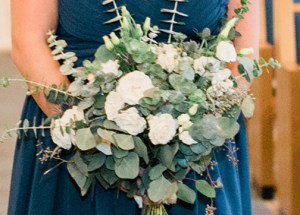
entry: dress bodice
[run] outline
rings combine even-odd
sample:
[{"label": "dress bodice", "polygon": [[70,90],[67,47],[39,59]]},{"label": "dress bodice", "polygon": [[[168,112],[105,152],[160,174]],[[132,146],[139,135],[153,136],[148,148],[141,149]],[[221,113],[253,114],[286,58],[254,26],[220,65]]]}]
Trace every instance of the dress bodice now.
[{"label": "dress bodice", "polygon": [[[57,31],[58,36],[67,41],[68,45],[67,49],[76,52],[78,57],[82,58],[91,56],[99,46],[103,43],[102,36],[107,35],[119,26],[119,22],[104,25],[103,23],[115,17],[116,12],[108,13],[106,11],[113,8],[113,4],[102,5],[102,0],[59,0],[59,25]],[[175,25],[173,30],[186,34],[189,38],[194,39],[196,35],[194,31],[201,31],[207,27],[211,29],[213,33],[218,33],[221,18],[226,15],[228,0],[190,0],[187,2],[179,2],[177,10],[188,15],[190,17],[184,17],[176,15],[176,21],[185,23],[185,25]],[[174,9],[174,1],[162,0],[136,0],[132,1],[126,0],[116,0],[117,6],[125,5],[134,18],[136,22],[142,24],[147,16],[151,18],[151,24],[159,26],[162,29],[169,29],[169,24],[160,22],[162,20],[170,20],[172,15],[167,13],[161,13],[161,8]],[[160,33],[158,41],[166,42],[168,34]]]}]

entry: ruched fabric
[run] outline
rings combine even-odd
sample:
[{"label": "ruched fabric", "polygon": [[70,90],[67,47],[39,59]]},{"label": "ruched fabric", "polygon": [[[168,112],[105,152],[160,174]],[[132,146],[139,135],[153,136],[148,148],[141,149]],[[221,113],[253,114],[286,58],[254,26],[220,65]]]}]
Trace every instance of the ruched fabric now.
[{"label": "ruched fabric", "polygon": [[[17,142],[12,179],[8,215],[15,215],[140,215],[140,210],[133,199],[128,199],[123,191],[110,190],[106,191],[100,184],[96,184],[94,192],[89,192],[86,197],[81,197],[80,192],[72,178],[68,174],[65,163],[58,165],[60,161],[52,160],[41,164],[36,156],[42,147],[54,149],[55,145],[51,140],[49,132],[43,138],[40,131],[37,132],[38,140],[43,143],[39,147],[33,132],[29,131],[27,136],[23,135]],[[235,138],[235,144],[227,144],[228,148],[224,147],[216,148],[213,153],[213,159],[219,164],[209,171],[213,180],[220,178],[224,186],[217,189],[217,196],[213,201],[216,208],[215,215],[251,215],[248,156],[245,127],[242,115],[239,119],[241,130]],[[103,25],[104,22],[114,17],[114,13],[106,13],[105,11],[112,8],[111,4],[103,6],[99,0],[59,0],[59,22],[57,33],[60,39],[65,39],[68,44],[66,51],[75,51],[79,59],[75,64],[80,67],[84,59],[93,60],[93,55],[98,47],[102,44],[102,37],[118,27],[118,23],[109,25]],[[195,30],[201,31],[206,27],[210,28],[214,34],[218,32],[221,18],[226,15],[228,0],[189,0],[189,3],[179,3],[178,11],[189,14],[189,18],[177,16],[175,20],[185,22],[186,26],[175,26],[175,31],[182,32],[188,35],[190,39],[195,39]],[[168,29],[168,25],[159,21],[170,19],[170,14],[161,14],[160,9],[165,8],[172,9],[175,2],[163,0],[116,0],[118,5],[126,4],[128,9],[133,15],[137,23],[142,23],[147,15],[152,18],[152,24],[157,25],[161,28]],[[205,204],[210,204],[210,200],[198,193],[195,205],[188,204],[179,200],[176,205],[166,206],[170,215],[205,215]],[[39,124],[46,118],[31,96],[27,96],[23,110],[22,119],[28,119],[32,125],[35,118]],[[192,179],[183,182],[195,190],[195,179],[208,177],[207,173],[200,177],[192,170],[186,177]],[[239,161],[236,166],[227,157],[235,148],[239,148],[235,154]],[[68,159],[74,152],[71,150],[62,152],[62,158]],[[167,35],[160,34],[158,41],[167,41]],[[44,173],[57,165],[58,166],[44,176]]]}]

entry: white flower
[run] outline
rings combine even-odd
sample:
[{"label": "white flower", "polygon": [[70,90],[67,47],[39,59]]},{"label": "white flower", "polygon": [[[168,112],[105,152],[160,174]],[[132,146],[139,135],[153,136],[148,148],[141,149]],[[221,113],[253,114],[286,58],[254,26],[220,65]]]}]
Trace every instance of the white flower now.
[{"label": "white flower", "polygon": [[[208,57],[202,56],[201,57],[195,60],[194,61],[194,68],[196,72],[197,73],[201,75],[201,76],[205,73],[206,69],[206,68],[210,67],[211,68],[210,72],[215,73],[213,72],[218,72],[218,71],[220,68],[220,61],[212,57]],[[208,73],[204,76],[209,75],[209,73]]]},{"label": "white flower", "polygon": [[95,81],[95,77],[94,74],[89,74],[87,77],[87,81],[88,79],[89,83],[93,83]]},{"label": "white flower", "polygon": [[117,93],[121,96],[125,103],[132,105],[138,104],[140,99],[144,97],[144,92],[150,89],[155,87],[153,86],[150,78],[142,72],[138,71],[134,71],[127,74],[120,79],[117,87],[116,88]]},{"label": "white flower", "polygon": [[157,47],[156,51],[158,56],[157,57],[156,63],[159,64],[162,68],[170,73],[175,69],[178,64],[179,60],[179,54],[177,49],[171,44],[163,44],[163,47]]},{"label": "white flower", "polygon": [[[56,119],[54,122],[54,127],[51,131],[51,137],[54,143],[61,147],[62,148],[69,150],[71,147],[73,142],[74,146],[75,144],[75,140],[74,135],[75,137],[75,132],[72,128],[71,131],[71,133],[69,134],[65,132],[66,123],[60,119]],[[62,135],[61,128],[62,127],[63,134]]]},{"label": "white flower", "polygon": [[138,205],[140,207],[138,208],[143,208],[143,200],[141,196],[134,195],[134,199]]},{"label": "white flower", "polygon": [[231,74],[231,71],[228,69],[223,69],[225,70],[220,70],[219,72],[214,74],[212,80],[212,84],[215,85],[220,83],[224,81],[224,80],[229,78]]},{"label": "white flower", "polygon": [[188,131],[184,131],[183,127],[179,127],[179,139],[184,143],[187,145],[197,144],[196,143],[198,142],[194,140],[190,135]]},{"label": "white flower", "polygon": [[118,62],[118,60],[112,61],[113,60],[109,60],[105,63],[101,63],[101,71],[106,74],[111,73],[112,73],[116,76],[118,76],[119,72],[119,66],[120,66]]},{"label": "white flower", "polygon": [[113,91],[112,91],[107,95],[105,103],[105,112],[108,120],[113,120],[117,117],[119,110],[123,108],[125,105],[124,101],[123,100],[119,94]]},{"label": "white flower", "polygon": [[106,142],[101,143],[95,147],[104,154],[107,155],[112,155],[111,147],[111,143],[108,141],[104,141]]},{"label": "white flower", "polygon": [[218,43],[216,53],[217,58],[221,60],[221,61],[230,62],[235,62],[237,58],[236,50],[232,44],[227,42],[222,41]]},{"label": "white flower", "polygon": [[77,121],[81,121],[81,120],[85,121],[84,117],[84,113],[83,110],[78,110],[78,107],[77,106],[73,106],[72,109],[70,109],[66,110],[60,120],[61,120],[64,124],[69,125],[71,120],[72,121],[74,122]]},{"label": "white flower", "polygon": [[190,116],[187,114],[182,114],[177,118],[178,120],[178,124],[181,125],[185,124],[185,123],[190,121]]},{"label": "white flower", "polygon": [[146,126],[146,120],[138,114],[138,112],[136,108],[133,107],[123,111],[116,117],[115,121],[120,128],[125,130],[132,135],[136,135],[143,132],[145,130]]},{"label": "white flower", "polygon": [[178,128],[178,124],[176,120],[169,114],[162,114],[160,115],[154,116],[150,118],[148,122],[150,127],[149,137],[151,141],[154,145],[162,144],[166,144],[172,140],[176,133],[176,129]]}]

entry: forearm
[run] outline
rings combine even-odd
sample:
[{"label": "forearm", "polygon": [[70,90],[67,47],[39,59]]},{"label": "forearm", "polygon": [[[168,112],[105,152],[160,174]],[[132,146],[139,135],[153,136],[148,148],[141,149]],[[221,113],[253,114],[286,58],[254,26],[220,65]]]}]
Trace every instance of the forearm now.
[{"label": "forearm", "polygon": [[[250,11],[244,14],[244,20],[239,20],[239,22],[237,26],[236,25],[236,30],[242,34],[242,37],[234,39],[234,43],[237,51],[238,51],[243,48],[248,48],[252,47],[254,49],[254,53],[246,57],[248,57],[258,60],[259,56],[259,1],[257,0],[252,0],[250,5],[248,5],[250,10]],[[240,0],[230,0],[229,3],[228,17],[229,19],[235,16],[234,9],[241,7],[241,5]],[[238,63],[236,62],[229,66],[235,76],[239,76],[239,74],[236,68],[237,68]],[[238,79],[239,84],[249,87],[251,85],[243,78]]]},{"label": "forearm", "polygon": [[[23,76],[28,76],[29,80],[50,86],[54,84],[59,85],[63,83],[69,84],[66,76],[61,75],[59,71],[59,63],[53,59],[50,48],[47,45],[47,38],[46,33],[50,30],[56,29],[58,16],[58,4],[57,0],[11,0],[12,33],[12,58],[14,62]],[[53,115],[59,111],[59,106],[51,104],[47,102],[42,89],[38,94],[34,94],[33,96],[37,103],[46,115]],[[29,85],[30,88],[35,86]]]}]

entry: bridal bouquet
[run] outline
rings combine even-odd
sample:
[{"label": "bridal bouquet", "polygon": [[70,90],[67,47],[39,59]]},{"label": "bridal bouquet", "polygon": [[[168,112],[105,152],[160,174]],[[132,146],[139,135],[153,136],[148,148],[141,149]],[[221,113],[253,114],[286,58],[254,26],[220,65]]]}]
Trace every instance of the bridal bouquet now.
[{"label": "bridal bouquet", "polygon": [[[261,64],[244,56],[253,53],[253,48],[242,49],[237,54],[232,41],[239,34],[233,29],[244,12],[248,11],[246,0],[242,8],[236,10],[237,16],[224,24],[219,35],[213,36],[208,28],[198,34],[200,42],[190,41],[185,43],[186,35],[173,33],[174,42],[164,43],[157,43],[155,39],[160,32],[157,26],[152,26],[148,17],[142,26],[136,23],[126,8],[122,6],[120,37],[113,33],[103,38],[105,43],[96,52],[94,61],[84,61],[82,67],[74,68],[74,63],[77,59],[75,53],[62,51],[67,44],[62,40],[57,40],[54,32],[50,31],[48,41],[55,59],[63,62],[60,68],[61,74],[73,76],[73,81],[69,87],[50,87],[36,83],[36,90],[43,86],[48,101],[62,106],[64,113],[49,117],[41,126],[29,127],[28,122],[24,121],[22,126],[14,130],[43,129],[51,129],[52,140],[58,147],[52,151],[46,150],[41,153],[40,161],[58,158],[62,149],[75,151],[74,156],[66,163],[69,173],[80,188],[83,196],[98,182],[106,189],[119,189],[126,192],[129,198],[134,198],[142,210],[142,214],[153,214],[158,215],[167,214],[163,204],[175,204],[178,198],[193,205],[196,199],[196,192],[182,182],[191,169],[201,175],[212,162],[211,150],[223,145],[237,134],[239,130],[238,118],[241,110],[246,118],[251,118],[254,110],[254,105],[251,96],[247,94],[247,89],[237,84],[237,79],[244,77],[247,81],[260,75],[262,67],[281,65],[272,59],[268,62],[262,59]],[[195,186],[198,191],[209,198],[216,198],[215,189],[222,186],[220,181],[195,180]],[[236,61],[240,62],[238,68],[241,76],[235,77],[225,65]],[[6,86],[14,79],[3,78],[2,85]],[[213,214],[213,205],[207,207],[207,214]]]}]

